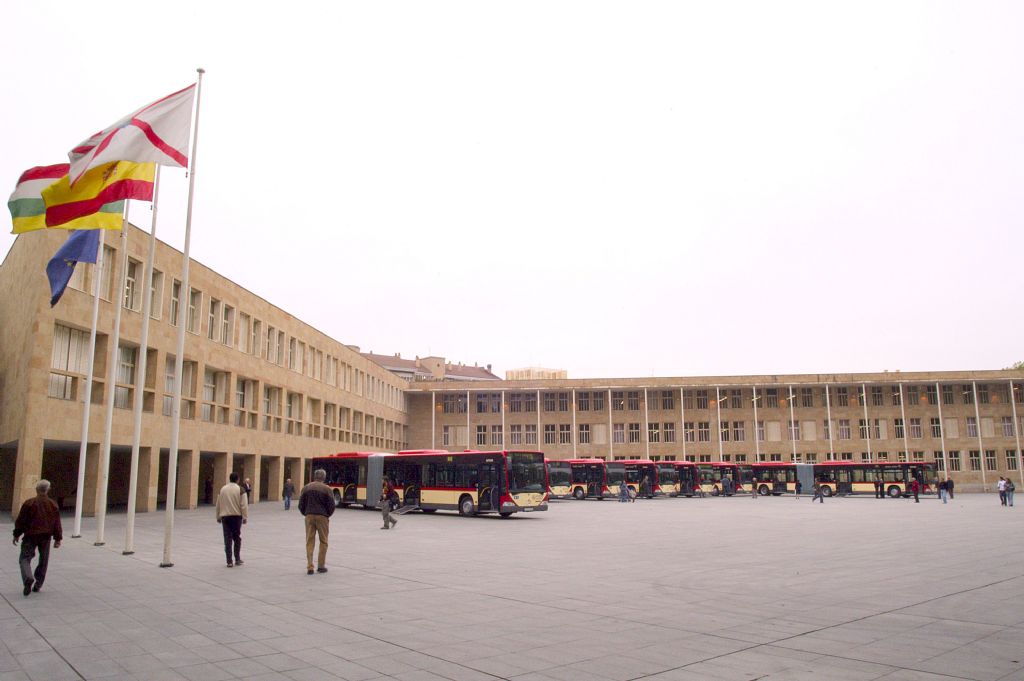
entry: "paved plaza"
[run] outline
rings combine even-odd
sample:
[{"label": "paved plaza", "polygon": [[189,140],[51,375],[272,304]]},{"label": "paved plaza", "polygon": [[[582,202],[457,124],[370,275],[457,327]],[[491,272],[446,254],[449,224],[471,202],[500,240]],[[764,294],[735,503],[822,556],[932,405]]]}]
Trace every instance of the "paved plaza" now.
[{"label": "paved plaza", "polygon": [[[946,507],[936,500],[827,499],[822,505],[803,498],[661,499],[625,504],[610,501],[554,502],[549,512],[510,518],[462,518],[452,514],[405,514],[394,531],[380,531],[380,513],[340,508],[332,520],[327,575],[306,576],[301,515],[271,502],[256,504],[243,531],[244,566],[226,570],[219,526],[210,507],[176,513],[174,567],[161,570],[164,513],[138,515],[135,555],[123,557],[125,515],[109,516],[105,547],[94,547],[95,523],[87,518],[80,539],[70,539],[73,518],[65,517],[66,544],[52,553],[50,573],[42,592],[23,597],[17,570],[17,550],[10,545],[0,567],[0,681],[92,679],[158,681],[309,681],[551,679],[751,680],[755,679],[1024,680],[1024,509],[1003,509],[993,495],[960,495]],[[0,526],[10,538],[9,517]]]}]

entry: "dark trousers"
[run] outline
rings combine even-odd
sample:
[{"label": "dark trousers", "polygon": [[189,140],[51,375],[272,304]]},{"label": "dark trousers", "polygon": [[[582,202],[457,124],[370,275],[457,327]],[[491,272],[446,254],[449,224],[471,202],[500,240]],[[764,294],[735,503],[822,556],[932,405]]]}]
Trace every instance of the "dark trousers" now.
[{"label": "dark trousers", "polygon": [[227,563],[232,563],[234,556],[234,561],[241,560],[240,556],[241,538],[242,516],[223,516],[221,520],[224,540],[224,546]]},{"label": "dark trousers", "polygon": [[[51,535],[26,535],[22,538],[19,562],[23,584],[34,580],[37,586],[41,586],[44,582],[47,570],[51,541]],[[34,574],[30,565],[38,548],[39,560],[34,572]]]}]

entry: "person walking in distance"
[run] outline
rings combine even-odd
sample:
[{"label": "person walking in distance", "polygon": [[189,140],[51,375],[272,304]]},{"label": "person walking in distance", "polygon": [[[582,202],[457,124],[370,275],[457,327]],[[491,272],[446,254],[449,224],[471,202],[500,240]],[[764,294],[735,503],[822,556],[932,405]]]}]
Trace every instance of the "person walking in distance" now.
[{"label": "person walking in distance", "polygon": [[1000,501],[1001,506],[1007,506],[1006,489],[1006,483],[1004,478],[1000,475],[997,485],[998,494]]},{"label": "person walking in distance", "polygon": [[947,490],[950,500],[954,500],[954,482],[951,477],[947,477]]},{"label": "person walking in distance", "polygon": [[[47,573],[51,538],[54,540],[53,548],[60,548],[62,541],[62,529],[59,510],[56,503],[47,496],[51,485],[49,481],[41,478],[35,486],[36,496],[24,502],[15,521],[13,532],[13,544],[17,545],[20,537],[22,543],[19,559],[20,570],[23,583],[23,595],[27,596],[32,592],[38,592],[41,588]],[[31,563],[38,549],[39,560],[33,573]]]},{"label": "person walking in distance", "polygon": [[1008,508],[1014,506],[1013,498],[1014,499],[1015,486],[1011,479],[1008,476],[1006,479],[1005,490]]},{"label": "person walking in distance", "polygon": [[314,480],[303,487],[298,504],[299,511],[305,518],[307,569],[308,576],[314,574],[313,551],[317,538],[319,542],[319,548],[316,572],[325,574],[328,570],[325,564],[328,546],[329,520],[336,508],[331,488],[325,484],[326,471],[318,468],[313,474]]},{"label": "person walking in distance", "polygon": [[916,477],[911,480],[910,489],[913,495],[915,503],[919,503],[920,482]]},{"label": "person walking in distance", "polygon": [[802,483],[798,478],[795,483],[795,498],[799,500],[802,490]]},{"label": "person walking in distance", "polygon": [[226,566],[230,568],[236,565],[242,566],[244,562],[240,555],[242,525],[247,523],[248,503],[247,496],[238,484],[239,475],[233,471],[229,476],[229,482],[222,487],[217,498],[216,509],[216,519],[222,526],[226,562]]},{"label": "person walking in distance", "polygon": [[247,499],[247,503],[252,503],[252,486],[250,478],[245,478],[243,486]]},{"label": "person walking in distance", "polygon": [[397,519],[391,516],[393,498],[398,497],[394,489],[389,478],[385,476],[382,483],[382,490],[380,498],[381,507],[383,522],[382,530],[388,530],[393,526],[397,525]]},{"label": "person walking in distance", "polygon": [[294,495],[295,489],[291,479],[287,478],[284,484],[282,494],[284,501],[284,510],[290,510],[291,500]]},{"label": "person walking in distance", "polygon": [[756,500],[758,495],[758,486],[759,482],[757,478],[753,476],[751,484],[751,497]]},{"label": "person walking in distance", "polygon": [[814,484],[813,489],[812,504],[815,499],[819,500],[819,503],[823,503],[824,496],[822,488],[820,484],[816,481]]},{"label": "person walking in distance", "polygon": [[938,488],[939,494],[943,504],[948,504],[948,494],[947,481],[943,480],[939,482]]},{"label": "person walking in distance", "polygon": [[874,482],[875,494],[875,499],[884,499],[884,484],[883,480],[881,476],[881,471],[876,473],[877,476]]}]

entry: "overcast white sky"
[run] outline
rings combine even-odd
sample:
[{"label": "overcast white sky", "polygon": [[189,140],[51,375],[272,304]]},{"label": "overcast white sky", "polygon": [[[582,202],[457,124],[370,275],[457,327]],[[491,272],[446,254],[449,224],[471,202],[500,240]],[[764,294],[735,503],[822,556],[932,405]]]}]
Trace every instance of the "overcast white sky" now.
[{"label": "overcast white sky", "polygon": [[[565,368],[575,377],[1002,368],[1024,357],[1021,305],[1024,163],[1024,3],[410,2],[251,3],[9,2],[0,4],[3,142],[0,175],[9,193],[26,167],[65,161],[67,149],[128,112],[193,82],[197,65],[204,69],[192,252],[198,260],[339,340],[381,353],[433,354],[503,370],[531,365]],[[182,248],[186,180],[181,169],[163,174],[159,237]],[[148,228],[148,205],[138,204],[131,219]],[[5,229],[0,244],[5,254],[15,238]]]}]

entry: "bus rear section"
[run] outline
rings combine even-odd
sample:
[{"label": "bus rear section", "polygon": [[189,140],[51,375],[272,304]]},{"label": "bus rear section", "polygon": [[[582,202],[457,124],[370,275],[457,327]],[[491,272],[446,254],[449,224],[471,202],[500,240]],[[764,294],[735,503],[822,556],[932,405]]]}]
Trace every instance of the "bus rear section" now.
[{"label": "bus rear section", "polygon": [[723,462],[697,463],[700,488],[704,494],[709,494],[713,496],[730,496],[734,494],[744,492],[740,470],[737,465]]},{"label": "bus rear section", "polygon": [[653,498],[656,494],[655,487],[657,483],[658,475],[656,464],[649,460],[621,460],[607,463],[607,487],[613,496],[617,495],[621,481],[625,481],[631,497],[641,496],[645,498]]},{"label": "bus rear section", "polygon": [[454,510],[465,516],[494,513],[507,517],[517,512],[546,511],[548,481],[543,454],[539,452],[475,451],[453,452],[425,450],[401,452],[386,461],[386,472],[395,481],[404,505],[414,506],[427,513],[443,510]]},{"label": "bus rear section", "polygon": [[[326,474],[326,484],[331,487],[336,506],[346,507],[352,504],[359,504],[367,508],[378,507],[379,492],[381,485],[385,458],[394,456],[388,453],[366,452],[347,452],[324,457],[313,458],[311,462],[313,470],[322,469]],[[367,489],[373,490],[371,494],[367,495]]]},{"label": "bus rear section", "polygon": [[700,484],[700,474],[696,463],[685,461],[677,461],[671,463],[675,467],[678,483],[678,491],[677,496],[684,496],[688,497],[701,496],[702,492]]},{"label": "bus rear section", "polygon": [[797,477],[796,467],[792,463],[771,462],[767,463],[756,463],[752,465],[752,474],[757,481],[757,493],[763,496],[772,495],[776,496],[795,492]]},{"label": "bus rear section", "polygon": [[880,481],[883,494],[890,498],[899,498],[911,495],[911,482],[916,479],[920,485],[920,494],[935,494],[935,469],[933,464],[922,462],[864,462],[858,463],[841,461],[819,463],[814,465],[814,478],[819,485],[824,496],[843,495],[876,495],[877,485]]},{"label": "bus rear section", "polygon": [[657,486],[658,493],[674,497],[679,496],[681,488],[680,482],[679,471],[673,462],[666,462],[657,464],[658,477],[657,482]]},{"label": "bus rear section", "polygon": [[548,479],[548,490],[549,498],[554,499],[565,499],[572,498],[572,489],[571,466],[569,462],[564,460],[546,460]]},{"label": "bus rear section", "polygon": [[569,461],[571,477],[571,496],[577,500],[582,500],[587,498],[602,499],[608,496],[615,496],[608,488],[606,462],[602,459],[577,459]]}]

